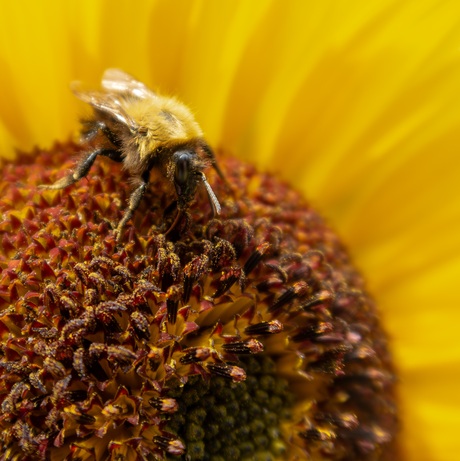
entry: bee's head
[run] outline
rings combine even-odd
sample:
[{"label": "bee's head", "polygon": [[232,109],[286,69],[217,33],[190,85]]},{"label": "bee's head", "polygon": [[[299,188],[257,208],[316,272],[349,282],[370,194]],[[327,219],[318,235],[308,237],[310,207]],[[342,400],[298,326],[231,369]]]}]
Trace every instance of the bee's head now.
[{"label": "bee's head", "polygon": [[201,181],[204,183],[214,215],[220,214],[220,205],[205,176],[202,170],[204,166],[195,151],[191,150],[181,150],[173,153],[173,162],[175,166],[174,173],[174,183],[178,199],[178,209],[186,209],[194,196],[198,182]]},{"label": "bee's head", "polygon": [[197,176],[196,155],[194,151],[188,150],[181,150],[174,153],[172,158],[174,165],[174,183],[178,199],[178,205],[180,209],[186,208],[188,204],[192,199],[195,192],[199,177]]}]

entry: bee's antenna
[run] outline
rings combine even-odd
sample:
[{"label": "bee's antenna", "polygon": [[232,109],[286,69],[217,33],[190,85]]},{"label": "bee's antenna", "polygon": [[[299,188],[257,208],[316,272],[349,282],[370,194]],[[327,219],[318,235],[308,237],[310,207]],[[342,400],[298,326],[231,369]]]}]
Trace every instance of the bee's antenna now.
[{"label": "bee's antenna", "polygon": [[208,182],[204,173],[200,171],[202,179],[202,180],[205,186],[212,209],[213,215],[214,216],[220,214],[221,210],[221,207],[219,202],[211,187]]}]

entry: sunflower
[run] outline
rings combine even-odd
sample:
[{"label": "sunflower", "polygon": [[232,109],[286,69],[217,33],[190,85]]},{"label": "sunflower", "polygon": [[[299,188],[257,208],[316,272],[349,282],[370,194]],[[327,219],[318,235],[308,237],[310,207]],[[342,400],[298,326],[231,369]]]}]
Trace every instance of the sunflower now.
[{"label": "sunflower", "polygon": [[[19,169],[36,160],[43,169],[36,183],[66,167],[77,149],[71,142],[58,145],[60,156],[47,154],[56,139],[64,142],[75,129],[80,107],[68,90],[68,81],[79,80],[96,85],[105,67],[120,67],[165,93],[177,95],[194,110],[210,144],[224,157],[234,155],[282,178],[303,193],[340,233],[379,307],[384,326],[389,335],[399,379],[400,412],[403,425],[399,438],[407,460],[455,460],[460,449],[453,429],[459,426],[457,387],[459,352],[455,334],[458,291],[453,289],[460,263],[460,241],[455,231],[460,215],[457,197],[460,174],[456,164],[460,142],[460,90],[460,7],[454,2],[380,0],[375,2],[335,1],[328,4],[308,1],[266,2],[144,1],[134,6],[119,2],[12,2],[2,5],[0,140],[1,155],[13,160],[16,148],[33,156],[20,155]],[[129,326],[136,341],[146,340],[145,305],[131,318],[120,306],[116,285],[133,285],[142,274],[142,283],[153,282],[145,272],[149,261],[136,261],[129,247],[115,266],[102,255],[95,261],[84,260],[72,275],[74,283],[87,286],[79,295],[90,297],[105,290],[111,294],[103,309],[85,322],[105,323],[116,316],[121,324],[109,323],[117,335]],[[82,433],[102,417],[135,421],[139,402],[129,394],[129,379],[117,388],[109,405],[94,399],[84,415],[79,412],[80,388],[65,390],[66,378],[57,361],[47,360],[45,376],[37,376],[36,389],[47,385],[46,376],[57,377],[63,392],[69,392],[75,404],[68,406],[67,433]],[[167,430],[150,435],[168,454],[179,454],[188,435],[197,437],[199,423],[183,433],[177,405],[188,405],[194,422],[203,417],[193,405],[197,395],[208,395],[198,382],[191,391],[180,383],[167,394],[158,388],[142,389],[149,396],[150,410],[169,420]],[[126,370],[129,362],[139,360],[126,338],[110,348],[84,347],[73,363],[83,374],[107,376],[109,358],[119,370]],[[233,384],[226,386],[215,380],[215,387],[235,387],[243,376],[260,375],[278,363],[260,363],[257,352],[238,363],[206,360],[202,375],[214,374]],[[87,216],[80,214],[77,218],[101,227],[86,229],[77,237],[86,245],[96,233],[108,232],[100,211],[117,216],[112,203],[97,203]],[[238,347],[256,351],[265,343],[252,329],[258,323],[248,314],[240,317],[238,331],[247,331]],[[279,408],[295,408],[283,378],[273,383],[270,374],[258,380],[276,390]],[[194,367],[193,354],[208,354],[190,339],[189,351],[167,349],[182,367]],[[250,231],[244,228],[209,230],[227,242]],[[236,342],[222,340],[226,333],[218,329],[208,332],[216,344],[230,344],[224,354],[235,354]],[[321,365],[339,371],[344,350],[334,350]],[[65,310],[53,302],[57,288],[52,282],[43,296],[49,309]],[[327,445],[327,431],[310,432],[303,426],[298,432],[303,439],[315,437]],[[323,421],[324,427],[354,425],[352,413],[338,421]],[[49,210],[63,203],[59,194],[44,196]],[[159,249],[159,241],[138,239],[133,246]],[[240,248],[238,258],[264,252],[263,247]],[[178,310],[175,329],[186,328],[186,312]],[[238,165],[231,180],[238,183],[249,167]],[[78,343],[79,329],[70,317],[67,329]],[[312,325],[312,334],[328,331],[324,320]],[[38,337],[46,326],[38,322],[31,326]],[[71,296],[66,309],[80,309]],[[28,392],[17,385],[10,397]],[[19,202],[11,188],[1,193]],[[170,289],[170,310],[174,312],[174,288]],[[215,404],[216,419],[221,418],[225,410]],[[168,271],[173,263],[173,255],[161,266]],[[114,442],[110,449],[117,454],[124,450]],[[115,193],[118,185],[109,183],[106,192]],[[10,259],[8,244],[4,239],[3,254]],[[14,317],[2,323],[14,330]],[[218,291],[216,275],[208,284]],[[46,240],[34,244],[46,252]],[[157,327],[156,335],[173,333]],[[261,328],[274,327],[260,318]],[[237,280],[237,273],[228,273],[229,281]],[[150,359],[156,361],[158,351],[152,349]],[[225,260],[225,250],[211,249],[216,252]],[[4,177],[12,174],[4,163]],[[19,352],[12,346],[10,359]],[[250,391],[262,395],[265,388]]]}]

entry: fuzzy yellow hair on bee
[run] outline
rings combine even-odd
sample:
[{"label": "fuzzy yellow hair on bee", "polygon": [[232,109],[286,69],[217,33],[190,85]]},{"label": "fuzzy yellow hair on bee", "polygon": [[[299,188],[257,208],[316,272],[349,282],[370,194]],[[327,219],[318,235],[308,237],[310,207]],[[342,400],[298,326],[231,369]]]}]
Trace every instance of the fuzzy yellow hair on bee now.
[{"label": "fuzzy yellow hair on bee", "polygon": [[40,186],[49,189],[61,189],[75,183],[87,175],[97,156],[102,155],[122,164],[131,176],[135,185],[129,199],[128,206],[116,229],[117,238],[121,238],[122,230],[137,208],[148,187],[151,169],[157,169],[165,179],[174,185],[177,198],[177,215],[166,234],[170,232],[177,224],[184,211],[188,208],[195,195],[197,187],[201,183],[205,186],[214,216],[220,213],[220,205],[203,172],[208,166],[213,166],[223,180],[223,175],[218,167],[212,150],[203,137],[203,133],[189,108],[174,98],[160,95],[154,92],[141,82],[119,69],[106,69],[101,82],[102,90],[88,91],[81,89],[80,83],[73,83],[72,88],[75,95],[93,108],[93,116],[82,122],[82,145],[87,146],[87,150],[72,172],[54,184]]}]

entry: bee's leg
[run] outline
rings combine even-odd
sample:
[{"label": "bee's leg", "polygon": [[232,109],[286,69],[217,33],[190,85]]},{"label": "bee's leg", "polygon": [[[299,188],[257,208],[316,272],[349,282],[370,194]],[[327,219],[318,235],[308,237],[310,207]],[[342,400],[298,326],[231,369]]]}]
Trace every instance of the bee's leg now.
[{"label": "bee's leg", "polygon": [[122,144],[119,138],[117,138],[115,134],[103,123],[101,123],[100,128],[101,130],[110,142],[119,149],[121,149],[122,145]]},{"label": "bee's leg", "polygon": [[103,128],[105,125],[103,122],[91,120],[81,120],[82,128],[81,133],[81,142],[88,142],[92,141]]},{"label": "bee's leg", "polygon": [[90,120],[83,120],[82,123],[83,127],[81,131],[81,137],[83,142],[89,142],[93,140],[99,133],[103,133],[108,140],[116,147],[119,149],[121,148],[121,142],[115,135],[107,126],[104,122],[100,121]]},{"label": "bee's leg", "polygon": [[120,240],[122,232],[126,224],[132,217],[134,213],[138,207],[147,189],[149,181],[149,175],[150,171],[148,171],[141,176],[141,182],[139,186],[135,189],[134,189],[129,198],[128,207],[125,209],[123,217],[118,224],[115,233],[118,241]]},{"label": "bee's leg", "polygon": [[39,187],[43,189],[50,189],[55,190],[62,189],[68,186],[77,182],[85,176],[86,176],[98,155],[102,155],[110,157],[112,156],[121,155],[116,151],[109,149],[97,149],[90,152],[82,158],[76,166],[73,172],[66,176],[62,178],[53,184],[49,185],[40,185]]},{"label": "bee's leg", "polygon": [[111,150],[107,149],[99,155],[102,155],[109,158],[114,161],[117,162],[121,163],[123,160],[123,155],[121,151],[119,150]]},{"label": "bee's leg", "polygon": [[179,209],[173,222],[168,229],[164,234],[166,236],[176,227],[179,222],[181,217],[182,217],[184,212],[182,212],[184,211]]}]

